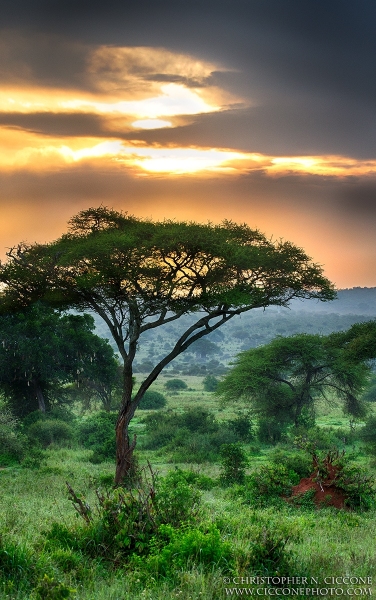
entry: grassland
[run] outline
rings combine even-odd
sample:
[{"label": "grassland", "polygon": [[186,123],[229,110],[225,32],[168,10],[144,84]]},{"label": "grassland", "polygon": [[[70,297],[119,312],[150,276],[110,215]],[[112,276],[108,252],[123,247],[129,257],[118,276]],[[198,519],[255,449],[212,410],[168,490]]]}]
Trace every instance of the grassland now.
[{"label": "grassland", "polygon": [[[79,521],[67,494],[66,481],[93,507],[96,503],[96,490],[109,482],[114,470],[113,462],[94,464],[89,460],[91,452],[74,443],[65,447],[51,446],[44,452],[40,467],[14,466],[0,470],[0,540],[7,554],[6,561],[14,561],[14,570],[0,584],[0,598],[23,600],[37,598],[76,598],[80,600],[165,600],[170,598],[215,600],[235,595],[232,588],[275,589],[268,585],[242,585],[237,576],[246,577],[266,575],[314,578],[320,583],[302,587],[343,590],[324,593],[308,592],[305,597],[321,595],[349,595],[348,589],[360,589],[355,595],[368,595],[364,588],[376,590],[371,584],[324,584],[324,578],[340,577],[371,578],[376,582],[376,510],[372,508],[365,512],[339,510],[332,508],[316,509],[312,506],[295,506],[283,501],[276,504],[259,506],[245,503],[235,488],[227,488],[216,485],[202,492],[202,522],[216,524],[223,540],[231,545],[237,558],[229,572],[215,564],[209,566],[193,561],[166,576],[161,576],[126,561],[111,564],[102,557],[96,558],[75,549],[52,548],[47,534],[56,522],[72,530],[77,529]],[[180,412],[189,407],[202,407],[216,412],[218,419],[224,422],[236,416],[238,407],[220,406],[215,396],[203,390],[201,377],[184,377],[189,390],[168,395],[168,409]],[[139,463],[144,466],[148,460],[162,476],[176,467],[218,479],[220,466],[209,462],[198,464],[170,462],[170,454],[152,450],[141,450],[144,433],[143,417],[150,411],[139,411],[133,426],[139,437]],[[272,572],[248,569],[241,560],[254,549],[255,540],[259,539],[268,534],[275,540],[279,537],[284,540],[283,559]],[[348,428],[348,424],[339,407],[321,404],[319,408],[318,423],[321,428]],[[267,463],[274,448],[257,444],[244,444],[250,460],[248,474]],[[371,460],[357,440],[347,447],[348,452],[356,452],[356,460],[375,475]],[[32,578],[37,570],[39,579],[46,574],[50,583],[45,589],[26,585],[28,569]],[[165,376],[153,386],[158,391],[164,391]],[[272,595],[271,591],[260,594]]]}]

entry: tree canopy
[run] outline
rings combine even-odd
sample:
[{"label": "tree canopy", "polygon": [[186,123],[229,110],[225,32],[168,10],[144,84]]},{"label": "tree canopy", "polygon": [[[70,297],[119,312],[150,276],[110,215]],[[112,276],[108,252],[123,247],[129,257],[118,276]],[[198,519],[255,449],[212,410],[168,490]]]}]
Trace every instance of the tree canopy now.
[{"label": "tree canopy", "polygon": [[303,334],[276,338],[269,344],[240,353],[233,368],[218,386],[217,393],[227,401],[236,401],[242,399],[249,403],[257,415],[287,423],[302,424],[309,419],[314,420],[315,402],[319,397],[341,399],[346,413],[355,417],[365,416],[365,407],[359,398],[370,376],[370,367],[368,361],[376,356],[376,321],[353,325],[347,332],[336,333],[326,336]]},{"label": "tree canopy", "polygon": [[88,315],[61,315],[57,311],[39,303],[35,304],[19,312],[0,316],[0,388],[12,406],[15,413],[21,415],[39,409],[45,411],[55,404],[66,400],[66,384],[74,382],[98,389],[109,395],[116,379],[118,366],[112,349],[108,343],[94,334],[94,319]]},{"label": "tree canopy", "polygon": [[[9,261],[0,268],[1,295],[0,310],[7,311],[23,307],[39,299],[58,307],[92,310],[102,317],[108,326],[124,362],[123,380],[124,384],[123,398],[117,425],[117,482],[122,481],[128,469],[135,443],[128,440],[128,426],[143,395],[165,366],[197,340],[215,330],[230,319],[253,308],[274,305],[286,306],[292,298],[314,298],[331,301],[335,295],[332,284],[324,277],[321,267],[313,263],[303,250],[288,242],[268,240],[262,233],[247,226],[226,221],[219,225],[169,221],[155,222],[140,219],[103,207],[83,211],[71,219],[68,233],[50,244],[18,245],[8,252]],[[172,348],[155,364],[132,397],[132,365],[143,333],[176,320],[188,313],[197,314],[197,319],[176,339]]]}]

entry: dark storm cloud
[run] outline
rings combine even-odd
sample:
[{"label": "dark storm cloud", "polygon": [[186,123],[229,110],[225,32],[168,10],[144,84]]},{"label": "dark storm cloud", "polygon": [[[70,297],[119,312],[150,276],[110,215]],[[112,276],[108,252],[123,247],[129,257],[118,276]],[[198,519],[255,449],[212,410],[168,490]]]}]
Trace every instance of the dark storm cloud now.
[{"label": "dark storm cloud", "polygon": [[[295,147],[295,152],[316,153],[341,153],[352,156],[370,156],[375,152],[376,98],[375,60],[376,52],[376,3],[370,0],[306,0],[279,0],[183,1],[109,0],[105,3],[97,1],[73,0],[62,2],[13,0],[2,14],[3,27],[22,29],[24,33],[33,32],[32,36],[57,35],[68,42],[65,47],[62,41],[55,51],[43,51],[43,44],[39,44],[29,58],[34,76],[50,82],[57,78],[79,82],[85,55],[82,44],[139,45],[164,47],[181,52],[188,52],[203,60],[209,60],[238,72],[217,75],[222,85],[253,102],[254,109],[240,115],[212,115],[196,121],[196,125],[179,132],[180,139],[187,139],[201,127],[207,132],[206,146],[215,138],[232,140],[225,145],[250,149],[257,145],[260,151],[279,152]],[[158,132],[159,139],[174,134]]]}]

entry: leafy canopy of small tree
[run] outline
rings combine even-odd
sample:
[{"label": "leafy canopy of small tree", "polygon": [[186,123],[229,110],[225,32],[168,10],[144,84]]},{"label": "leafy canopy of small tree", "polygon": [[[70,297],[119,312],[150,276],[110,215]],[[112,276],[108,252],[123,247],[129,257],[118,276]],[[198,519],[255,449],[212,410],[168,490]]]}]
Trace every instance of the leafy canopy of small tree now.
[{"label": "leafy canopy of small tree", "polygon": [[55,404],[67,400],[65,385],[72,382],[83,384],[109,394],[116,377],[118,366],[112,349],[108,343],[94,334],[94,319],[88,315],[61,315],[57,311],[39,303],[35,304],[17,313],[0,315],[0,389],[8,400],[16,414],[23,416],[39,408],[43,412],[49,409]]},{"label": "leafy canopy of small tree", "polygon": [[233,402],[243,398],[250,403],[255,413],[273,422],[303,424],[307,417],[314,418],[315,401],[320,397],[334,397],[343,401],[344,409],[346,413],[355,417],[362,417],[365,413],[365,408],[359,397],[369,377],[370,368],[367,362],[376,355],[376,321],[355,325],[346,332],[332,334],[327,336],[300,334],[284,338],[280,336],[267,345],[240,353],[233,368],[219,384],[217,393],[227,401]]},{"label": "leafy canopy of small tree", "polygon": [[[247,226],[226,221],[219,225],[167,221],[155,223],[102,207],[84,210],[71,220],[69,232],[53,243],[30,245],[21,244],[8,251],[9,261],[0,268],[1,295],[0,310],[7,311],[23,307],[39,299],[59,307],[92,310],[102,317],[108,326],[124,362],[123,379],[123,398],[117,425],[117,467],[116,482],[120,483],[131,468],[131,458],[136,442],[128,440],[128,426],[144,394],[165,366],[197,340],[215,330],[235,316],[253,308],[287,304],[293,297],[332,300],[335,295],[332,284],[323,276],[321,267],[313,263],[303,250],[288,242],[268,240],[262,233]],[[132,395],[132,369],[138,346],[144,333],[174,321],[189,313],[197,314],[197,319],[178,338],[162,359],[158,359],[136,392]]]},{"label": "leafy canopy of small tree", "polygon": [[171,391],[177,391],[189,389],[187,384],[184,380],[176,378],[173,379],[169,379],[165,384],[165,389]]}]

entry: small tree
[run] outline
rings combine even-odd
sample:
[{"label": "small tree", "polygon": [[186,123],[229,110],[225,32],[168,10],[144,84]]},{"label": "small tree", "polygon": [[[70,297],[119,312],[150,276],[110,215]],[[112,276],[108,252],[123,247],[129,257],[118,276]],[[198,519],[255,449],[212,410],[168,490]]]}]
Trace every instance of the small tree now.
[{"label": "small tree", "polygon": [[176,392],[188,389],[188,386],[185,381],[182,380],[177,378],[175,378],[167,381],[164,386],[166,390]]},{"label": "small tree", "polygon": [[113,350],[107,342],[94,334],[94,319],[88,315],[63,315],[39,302],[16,313],[0,316],[0,388],[12,406],[15,413],[22,416],[37,409],[44,412],[57,402],[61,402],[67,399],[65,384],[69,383],[84,384],[102,390],[103,395],[110,392],[117,374],[118,367]]},{"label": "small tree", "polygon": [[[129,440],[129,425],[144,394],[164,368],[199,339],[209,334],[231,319],[250,309],[275,305],[286,306],[292,298],[314,298],[331,301],[335,295],[332,284],[323,276],[321,267],[314,264],[302,250],[287,242],[272,242],[257,230],[227,221],[219,225],[164,221],[157,223],[140,219],[102,207],[84,210],[71,220],[69,232],[51,244],[19,245],[8,251],[9,262],[0,268],[1,293],[0,308],[2,312],[19,309],[39,299],[60,307],[94,311],[101,316],[109,328],[123,361],[123,395],[116,428],[117,454],[116,483],[120,485],[131,468],[136,439]],[[132,388],[133,365],[141,338],[145,333],[181,318],[188,313],[198,316],[175,340],[172,349],[167,351],[163,358],[158,358],[134,395]]]},{"label": "small tree", "polygon": [[342,400],[345,412],[354,417],[361,417],[365,415],[365,405],[358,399],[369,377],[370,368],[367,361],[376,355],[376,321],[355,325],[346,332],[332,334],[328,336],[301,334],[284,338],[277,338],[267,345],[240,353],[234,367],[219,384],[217,393],[226,400],[232,402],[242,398],[250,402],[254,412],[271,424],[293,423],[296,427],[314,419],[315,401],[320,397],[326,398],[328,394]]}]

